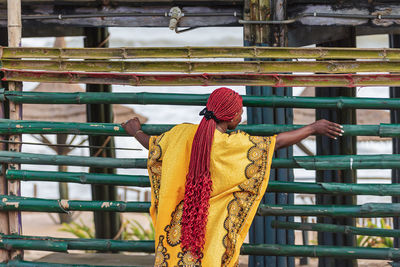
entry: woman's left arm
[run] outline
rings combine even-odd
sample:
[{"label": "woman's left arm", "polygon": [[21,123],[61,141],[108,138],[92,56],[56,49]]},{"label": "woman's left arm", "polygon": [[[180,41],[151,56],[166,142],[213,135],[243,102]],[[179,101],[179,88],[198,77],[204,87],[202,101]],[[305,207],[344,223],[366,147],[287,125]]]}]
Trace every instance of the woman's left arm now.
[{"label": "woman's left arm", "polygon": [[337,140],[337,136],[341,136],[344,132],[341,125],[322,119],[296,130],[281,133],[277,135],[276,139],[275,150],[289,146],[297,143],[313,134],[324,135]]}]

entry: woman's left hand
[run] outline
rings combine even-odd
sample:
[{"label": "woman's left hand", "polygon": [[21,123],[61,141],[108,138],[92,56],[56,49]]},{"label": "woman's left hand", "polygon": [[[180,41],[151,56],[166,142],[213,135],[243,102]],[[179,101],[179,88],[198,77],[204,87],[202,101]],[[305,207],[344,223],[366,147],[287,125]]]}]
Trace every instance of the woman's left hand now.
[{"label": "woman's left hand", "polygon": [[342,136],[344,132],[343,130],[343,126],[339,124],[323,119],[322,119],[310,124],[310,128],[311,126],[315,134],[320,135],[324,135],[334,139],[337,139],[338,136]]}]

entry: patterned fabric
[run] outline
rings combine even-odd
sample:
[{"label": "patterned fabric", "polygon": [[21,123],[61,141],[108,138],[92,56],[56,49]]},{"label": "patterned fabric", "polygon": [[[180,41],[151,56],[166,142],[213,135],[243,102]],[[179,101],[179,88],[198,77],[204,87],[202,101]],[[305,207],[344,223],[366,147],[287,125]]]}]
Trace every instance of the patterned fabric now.
[{"label": "patterned fabric", "polygon": [[152,191],[152,200],[150,212],[156,230],[156,259],[155,266],[237,266],[241,246],[246,236],[268,183],[270,169],[275,143],[275,137],[255,137],[239,131],[229,134],[224,134],[218,131],[215,132],[211,153],[210,170],[213,184],[210,201],[210,206],[207,224],[206,241],[202,257],[199,262],[188,251],[183,251],[180,245],[181,229],[180,223],[182,218],[184,192],[192,141],[198,125],[181,124],[159,137],[151,137],[150,142],[148,168]]}]

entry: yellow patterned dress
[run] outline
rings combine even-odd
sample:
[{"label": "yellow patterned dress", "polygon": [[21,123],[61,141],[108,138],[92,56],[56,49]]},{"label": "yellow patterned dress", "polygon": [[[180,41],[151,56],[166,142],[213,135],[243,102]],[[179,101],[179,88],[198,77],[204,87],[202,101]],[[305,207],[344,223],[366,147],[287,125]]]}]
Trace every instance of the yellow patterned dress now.
[{"label": "yellow patterned dress", "polygon": [[[210,204],[203,255],[201,266],[205,267],[226,266],[236,266],[241,246],[246,236],[260,201],[267,187],[275,141],[275,137],[266,137],[252,136],[240,131],[228,134],[216,130],[213,141],[211,152],[210,172],[213,185],[210,200]],[[186,176],[188,169],[193,139],[198,125],[188,124],[182,124],[176,126],[169,131],[159,136],[150,137],[148,168],[152,189],[150,214],[154,223],[156,236],[156,253],[155,266],[200,266],[190,253],[182,250],[180,243],[182,211]]]}]

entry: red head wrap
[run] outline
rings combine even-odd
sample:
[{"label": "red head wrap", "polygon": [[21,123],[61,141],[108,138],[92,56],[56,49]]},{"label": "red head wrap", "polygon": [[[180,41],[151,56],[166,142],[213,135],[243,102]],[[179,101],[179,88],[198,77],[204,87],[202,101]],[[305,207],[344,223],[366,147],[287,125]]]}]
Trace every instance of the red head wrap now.
[{"label": "red head wrap", "polygon": [[[201,121],[195,134],[192,146],[189,168],[186,181],[183,213],[181,225],[182,225],[181,245],[184,249],[190,251],[196,257],[200,259],[204,245],[210,195],[212,186],[212,182],[210,176],[210,157],[211,147],[216,126],[216,121],[230,121],[242,110],[242,99],[240,95],[234,91],[228,88],[223,87],[217,89],[210,95],[206,106],[207,110],[200,115],[206,115]],[[208,112],[208,116],[204,113]]]}]

